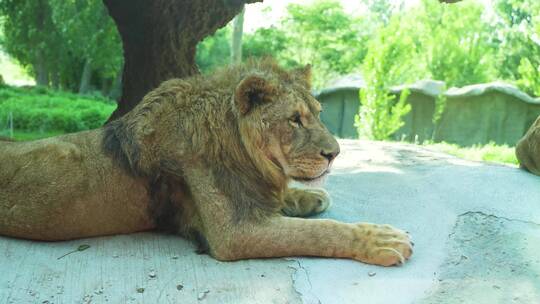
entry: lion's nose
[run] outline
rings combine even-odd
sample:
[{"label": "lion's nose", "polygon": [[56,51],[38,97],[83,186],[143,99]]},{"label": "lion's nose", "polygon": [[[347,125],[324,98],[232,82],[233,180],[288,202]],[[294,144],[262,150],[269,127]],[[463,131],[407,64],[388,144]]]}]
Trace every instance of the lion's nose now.
[{"label": "lion's nose", "polygon": [[339,148],[338,148],[334,150],[323,150],[321,151],[321,155],[327,159],[330,162],[335,159],[340,152]]}]

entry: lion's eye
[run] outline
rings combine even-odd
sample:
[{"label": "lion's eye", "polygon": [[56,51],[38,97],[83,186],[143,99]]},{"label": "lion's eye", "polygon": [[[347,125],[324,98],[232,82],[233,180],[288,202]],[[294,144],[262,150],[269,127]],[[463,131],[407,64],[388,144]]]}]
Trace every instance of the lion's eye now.
[{"label": "lion's eye", "polygon": [[290,119],[291,123],[296,126],[303,126],[302,120],[301,119],[301,115],[299,113],[295,113]]}]

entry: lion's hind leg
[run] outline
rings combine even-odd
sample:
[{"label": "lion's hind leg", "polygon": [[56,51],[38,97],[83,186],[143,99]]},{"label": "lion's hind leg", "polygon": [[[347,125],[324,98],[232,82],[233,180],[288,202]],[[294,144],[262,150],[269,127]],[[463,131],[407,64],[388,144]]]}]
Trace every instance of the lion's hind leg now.
[{"label": "lion's hind leg", "polygon": [[307,189],[289,188],[286,192],[284,198],[285,207],[282,209],[282,213],[288,216],[295,217],[306,217],[321,213],[327,209],[331,204],[331,200],[328,193],[322,189]]}]

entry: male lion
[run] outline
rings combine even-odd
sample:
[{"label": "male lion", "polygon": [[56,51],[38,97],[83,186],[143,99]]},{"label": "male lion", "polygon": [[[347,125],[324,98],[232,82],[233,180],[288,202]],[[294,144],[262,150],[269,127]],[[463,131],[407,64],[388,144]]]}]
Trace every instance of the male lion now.
[{"label": "male lion", "polygon": [[307,181],[322,178],[339,152],[338,143],[321,123],[319,116],[322,107],[310,94],[310,67],[287,72],[268,59],[222,70],[211,76],[169,80],[148,94],[131,112],[104,128],[30,142],[0,143],[0,233],[9,236],[39,240],[61,240],[160,229],[166,229],[197,241],[200,247],[219,260],[234,260],[259,257],[314,256],[352,258],[363,262],[387,266],[402,263],[411,256],[412,249],[408,234],[391,226],[362,223],[350,224],[324,219],[304,219],[299,217],[321,212],[328,206],[329,199],[325,191],[291,189],[286,186],[290,180]]}]

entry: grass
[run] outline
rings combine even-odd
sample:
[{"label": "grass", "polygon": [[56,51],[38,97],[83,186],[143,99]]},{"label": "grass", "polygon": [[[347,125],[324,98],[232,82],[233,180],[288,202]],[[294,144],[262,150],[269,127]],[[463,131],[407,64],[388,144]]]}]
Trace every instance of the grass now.
[{"label": "grass", "polygon": [[14,138],[24,140],[40,138],[66,133],[76,132],[101,127],[117,105],[112,101],[100,96],[84,96],[66,92],[52,90],[41,87],[22,87],[0,86],[0,135],[9,135],[10,126],[12,121],[14,132]]},{"label": "grass", "polygon": [[[55,136],[60,135],[66,133],[63,131],[46,131],[42,132],[38,131],[28,131],[14,130],[13,132],[13,136],[12,138],[17,141],[28,141],[46,138]],[[0,131],[0,137],[4,137],[11,138],[9,130],[2,130],[4,131]]]},{"label": "grass", "polygon": [[447,153],[464,159],[476,161],[482,161],[505,164],[517,165],[518,161],[515,155],[515,148],[504,145],[498,145],[491,143],[483,146],[463,147],[454,144],[450,144],[442,142],[444,143],[429,144],[423,145],[426,147],[438,151]]}]

